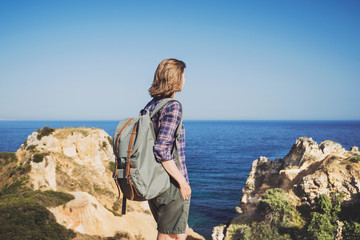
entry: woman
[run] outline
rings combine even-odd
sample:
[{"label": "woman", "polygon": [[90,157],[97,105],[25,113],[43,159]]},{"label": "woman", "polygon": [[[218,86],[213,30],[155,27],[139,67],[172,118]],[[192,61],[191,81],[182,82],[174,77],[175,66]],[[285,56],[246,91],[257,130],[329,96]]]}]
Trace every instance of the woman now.
[{"label": "woman", "polygon": [[[170,188],[159,196],[149,201],[149,206],[158,226],[158,233],[157,240],[163,240],[172,239],[185,240],[189,231],[188,222],[188,218],[190,203],[191,188],[190,188],[186,165],[185,164],[185,130],[183,124],[180,133],[180,138],[178,146],[178,151],[180,166],[177,165],[172,154],[175,138],[175,133],[180,121],[182,114],[182,106],[178,101],[173,101],[166,104],[152,119],[156,135],[157,136],[154,147],[154,153],[157,161],[161,163],[165,170],[169,173],[171,181]],[[185,82],[185,63],[176,59],[165,59],[159,65],[155,73],[153,82],[149,92],[153,99],[144,107],[151,112],[159,102],[166,98],[174,98],[177,92],[181,92]]]}]

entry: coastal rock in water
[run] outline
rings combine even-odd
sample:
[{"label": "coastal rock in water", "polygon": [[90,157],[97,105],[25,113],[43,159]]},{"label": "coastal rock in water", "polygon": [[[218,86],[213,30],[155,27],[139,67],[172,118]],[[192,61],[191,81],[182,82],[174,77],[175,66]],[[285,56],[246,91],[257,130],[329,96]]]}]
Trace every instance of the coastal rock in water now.
[{"label": "coastal rock in water", "polygon": [[[358,192],[358,185],[357,183],[358,175],[353,171],[346,169],[346,164],[341,164],[342,161],[352,156],[351,152],[347,151],[338,143],[328,140],[318,144],[310,138],[303,137],[296,140],[289,153],[282,159],[277,158],[274,162],[262,156],[253,162],[249,176],[243,189],[243,194],[239,206],[243,214],[252,214],[257,202],[267,189],[274,188],[281,188],[291,193],[295,196],[305,199],[310,203],[318,196],[323,193],[328,193],[332,191],[344,191],[348,197]],[[335,164],[343,166],[339,168],[329,168]]]},{"label": "coastal rock in water", "polygon": [[223,225],[219,225],[221,226],[217,226],[213,228],[212,239],[215,240],[223,240],[225,236],[224,233],[225,227],[227,226]]},{"label": "coastal rock in water", "polygon": [[253,211],[257,201],[262,194],[269,188],[273,185],[277,185],[279,180],[278,177],[279,169],[281,169],[283,165],[282,161],[279,159],[277,159],[273,162],[265,157],[261,157],[255,160],[252,164],[251,170],[245,186],[242,191],[243,193],[241,200],[239,211],[245,214],[251,214]]},{"label": "coastal rock in water", "polygon": [[[247,217],[253,217],[257,203],[268,189],[279,188],[284,190],[291,201],[299,205],[306,205],[313,209],[315,205],[315,200],[320,194],[324,194],[328,195],[333,192],[338,193],[344,193],[344,201],[351,201],[357,197],[360,193],[360,154],[357,147],[352,147],[350,151],[346,151],[340,144],[329,140],[324,141],[318,144],[310,138],[303,137],[296,140],[289,153],[282,159],[277,158],[273,161],[265,157],[261,157],[253,161],[249,175],[247,179],[246,184],[242,191],[243,193],[237,212],[245,219]],[[227,229],[232,228],[230,223]]]},{"label": "coastal rock in water", "polygon": [[186,239],[187,240],[205,240],[205,238],[201,235],[195,232],[194,231],[191,227],[189,230],[189,231],[188,235]]}]

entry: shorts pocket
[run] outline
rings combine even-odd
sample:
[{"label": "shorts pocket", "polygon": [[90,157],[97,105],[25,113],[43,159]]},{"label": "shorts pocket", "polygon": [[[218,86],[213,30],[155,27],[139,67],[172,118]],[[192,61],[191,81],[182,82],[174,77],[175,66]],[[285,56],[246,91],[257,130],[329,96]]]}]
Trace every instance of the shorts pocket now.
[{"label": "shorts pocket", "polygon": [[163,204],[167,205],[168,204],[172,201],[175,201],[176,199],[177,190],[179,192],[178,188],[171,182],[170,185],[170,187],[163,193],[159,195],[156,199],[157,204],[159,205],[163,205]]}]

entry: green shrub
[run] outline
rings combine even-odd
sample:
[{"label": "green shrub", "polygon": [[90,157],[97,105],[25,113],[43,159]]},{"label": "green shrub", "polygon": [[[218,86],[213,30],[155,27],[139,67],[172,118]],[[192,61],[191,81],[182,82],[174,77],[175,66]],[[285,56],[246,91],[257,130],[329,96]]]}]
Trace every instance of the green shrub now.
[{"label": "green shrub", "polygon": [[57,223],[52,213],[45,208],[48,207],[54,207],[65,203],[75,198],[71,195],[66,193],[51,191],[26,191],[20,192],[0,196],[0,239],[68,239],[72,239],[76,235],[72,230],[68,230]]},{"label": "green shrub", "polygon": [[0,167],[4,167],[3,166],[8,164],[12,162],[17,162],[18,160],[15,154],[16,153],[10,152],[0,152]]},{"label": "green shrub", "polygon": [[337,220],[339,219],[339,215],[341,210],[341,205],[343,201],[344,195],[343,193],[331,193],[330,198],[326,195],[322,194],[317,198],[316,202],[319,208],[319,212],[312,213],[312,216],[307,228],[307,233],[308,239],[317,240],[321,240],[334,239],[336,233],[337,227]]},{"label": "green shrub", "polygon": [[296,208],[288,198],[287,194],[283,189],[268,189],[259,201],[254,214],[251,216],[242,216],[235,218],[227,228],[226,240],[234,239],[251,240],[294,239],[299,240],[334,240],[338,226],[337,221],[339,220],[345,223],[343,229],[344,240],[349,239],[360,239],[360,201],[355,201],[346,207],[342,206],[344,195],[343,193],[330,193],[330,197],[324,194],[320,195],[316,200],[316,211],[308,205],[304,204]]},{"label": "green shrub", "polygon": [[225,240],[238,239],[247,240],[251,240],[252,238],[251,227],[246,224],[232,224],[230,225],[229,225],[226,231],[226,236]]},{"label": "green shrub", "polygon": [[45,207],[38,204],[30,204],[32,203],[22,204],[16,203],[14,204],[0,205],[0,239],[20,239],[24,240],[41,239],[55,239],[53,240],[71,239],[77,235],[72,230],[68,230],[56,222],[54,215],[45,208]]},{"label": "green shrub", "polygon": [[24,192],[8,194],[4,196],[0,197],[0,206],[4,205],[19,204],[39,204],[46,207],[53,207],[64,204],[65,203],[75,198],[74,197],[74,196],[70,194],[61,192],[51,191],[53,190],[43,191],[33,191],[29,190]]},{"label": "green shrub", "polygon": [[330,214],[332,209],[332,204],[330,199],[327,195],[323,194],[322,194],[318,197],[317,202],[317,203],[320,209],[321,213],[326,214]]},{"label": "green shrub", "polygon": [[314,212],[310,223],[307,229],[307,231],[309,239],[316,240],[333,240],[335,236],[337,227],[336,225],[332,224],[331,217],[329,214],[321,214],[317,212]]},{"label": "green shrub", "polygon": [[29,162],[28,162],[24,163],[24,164],[17,167],[16,170],[20,175],[23,175],[30,172],[31,170],[31,166]]},{"label": "green shrub", "polygon": [[37,145],[30,145],[26,147],[26,151],[27,150],[31,152],[35,152]]},{"label": "green shrub", "polygon": [[278,225],[281,227],[287,227],[296,226],[300,227],[303,223],[300,214],[296,210],[295,206],[290,202],[284,190],[277,188],[267,190],[260,200],[256,211],[258,215],[265,214],[264,220],[272,224]]},{"label": "green shrub", "polygon": [[350,240],[356,240],[360,239],[360,224],[356,222],[344,222],[343,231],[343,239]]},{"label": "green shrub", "polygon": [[251,237],[248,239],[255,240],[291,240],[291,238],[289,234],[280,234],[278,230],[278,228],[274,227],[267,223],[263,222],[254,222],[250,225],[251,227]]},{"label": "green shrub", "polygon": [[340,214],[342,209],[342,204],[344,200],[345,194],[342,192],[338,193],[334,192],[331,192],[330,195],[331,200],[332,204],[332,209],[331,213],[334,220],[338,220]]},{"label": "green shrub", "polygon": [[44,127],[41,129],[36,130],[38,133],[37,138],[39,141],[42,137],[50,135],[51,133],[55,131],[55,129],[54,128]]},{"label": "green shrub", "polygon": [[287,197],[287,194],[284,190],[277,188],[267,190],[260,200],[252,217],[239,217],[233,220],[231,224],[228,226],[227,231],[226,240],[234,239],[253,240],[264,240],[271,239],[284,240],[297,239],[298,234],[304,226],[304,221],[296,208]]},{"label": "green shrub", "polygon": [[357,163],[360,161],[360,156],[355,156],[350,159],[349,160],[350,162]]},{"label": "green shrub", "polygon": [[49,153],[37,153],[33,155],[32,161],[36,163],[42,162],[45,156],[49,155]]},{"label": "green shrub", "polygon": [[28,183],[28,177],[21,177],[20,179],[9,185],[7,185],[2,189],[0,193],[0,197],[5,195],[8,194],[16,193],[22,190],[23,189],[25,184]]}]

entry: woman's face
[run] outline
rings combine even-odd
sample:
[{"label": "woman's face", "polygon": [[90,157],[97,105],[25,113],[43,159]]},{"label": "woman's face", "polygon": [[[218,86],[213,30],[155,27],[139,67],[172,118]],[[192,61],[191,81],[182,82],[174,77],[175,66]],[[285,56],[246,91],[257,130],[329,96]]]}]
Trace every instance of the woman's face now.
[{"label": "woman's face", "polygon": [[185,69],[182,74],[181,87],[181,92],[185,83]]}]

